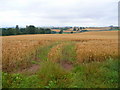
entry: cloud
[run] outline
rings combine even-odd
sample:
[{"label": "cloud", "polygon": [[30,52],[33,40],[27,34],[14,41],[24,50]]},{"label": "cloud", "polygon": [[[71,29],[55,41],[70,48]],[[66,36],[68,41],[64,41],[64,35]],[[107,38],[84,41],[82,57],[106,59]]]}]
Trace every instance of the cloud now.
[{"label": "cloud", "polygon": [[0,3],[0,24],[2,27],[7,26],[14,26],[17,24],[21,26],[25,26],[31,24],[35,25],[36,26],[102,26],[117,25],[118,23],[118,1],[120,0],[1,0]]}]

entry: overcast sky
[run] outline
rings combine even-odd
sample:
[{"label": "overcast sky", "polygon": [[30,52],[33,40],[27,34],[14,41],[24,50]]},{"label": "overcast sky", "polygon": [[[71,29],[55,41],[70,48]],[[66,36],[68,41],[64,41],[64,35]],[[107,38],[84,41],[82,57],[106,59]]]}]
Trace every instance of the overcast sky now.
[{"label": "overcast sky", "polygon": [[118,1],[120,0],[0,0],[0,26],[4,27],[7,26],[13,26],[17,25],[22,26],[30,25],[41,26],[105,26],[116,25],[117,27],[118,21]]}]

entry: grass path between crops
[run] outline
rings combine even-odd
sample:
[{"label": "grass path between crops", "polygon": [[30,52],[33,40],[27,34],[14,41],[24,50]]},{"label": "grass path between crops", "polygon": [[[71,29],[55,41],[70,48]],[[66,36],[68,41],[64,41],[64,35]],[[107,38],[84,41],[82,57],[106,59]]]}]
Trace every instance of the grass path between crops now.
[{"label": "grass path between crops", "polygon": [[24,73],[35,74],[39,69],[40,71],[41,64],[40,66],[41,62],[45,62],[49,60],[51,62],[57,63],[61,65],[60,66],[69,71],[70,70],[73,68],[74,61],[76,60],[76,56],[74,44],[73,42],[65,42],[67,43],[63,42],[64,43],[57,42],[59,43],[54,43],[50,45],[45,45],[47,46],[42,47],[39,49],[39,53],[38,54],[36,58],[35,56],[35,58],[32,62],[32,63],[31,67],[24,69],[18,72],[19,73]]}]

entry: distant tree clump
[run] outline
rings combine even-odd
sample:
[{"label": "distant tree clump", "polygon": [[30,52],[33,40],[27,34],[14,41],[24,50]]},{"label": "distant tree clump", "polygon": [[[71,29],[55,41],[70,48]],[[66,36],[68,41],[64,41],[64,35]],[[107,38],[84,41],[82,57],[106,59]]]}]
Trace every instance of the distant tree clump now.
[{"label": "distant tree clump", "polygon": [[16,29],[12,28],[8,28],[7,33],[10,35],[16,35]]},{"label": "distant tree clump", "polygon": [[80,27],[80,29],[83,29],[83,27]]},{"label": "distant tree clump", "polygon": [[45,31],[46,34],[51,34],[51,31],[48,27]]},{"label": "distant tree clump", "polygon": [[74,26],[73,31],[76,31],[76,27],[75,28]]},{"label": "distant tree clump", "polygon": [[31,34],[35,34],[35,30],[36,30],[35,26],[31,25],[29,26],[27,26],[26,29],[26,33]]},{"label": "distant tree clump", "polygon": [[60,30],[59,34],[62,34],[63,32],[63,30]]},{"label": "distant tree clump", "polygon": [[82,28],[85,29],[85,27]]},{"label": "distant tree clump", "polygon": [[2,30],[2,36],[16,35],[29,34],[51,34],[52,33],[51,29],[47,28],[37,28],[33,25],[26,26],[26,28],[19,28],[19,27],[17,24],[15,28],[4,28],[0,29]]},{"label": "distant tree clump", "polygon": [[70,32],[73,33],[73,31]]}]

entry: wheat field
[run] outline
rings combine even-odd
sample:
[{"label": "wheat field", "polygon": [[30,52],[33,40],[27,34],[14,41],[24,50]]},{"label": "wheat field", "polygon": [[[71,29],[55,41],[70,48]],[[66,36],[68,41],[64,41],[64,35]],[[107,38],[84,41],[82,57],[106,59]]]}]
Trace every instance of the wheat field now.
[{"label": "wheat field", "polygon": [[[65,74],[66,76],[68,72],[70,72],[79,66],[86,63],[103,62],[107,60],[108,59],[116,59],[118,56],[118,31],[104,31],[100,32],[88,32],[72,34],[44,34],[28,35],[8,36],[6,36],[2,37],[2,68],[3,72],[10,73],[20,73],[24,74],[25,73],[28,75],[32,75],[40,71],[39,75],[42,75],[39,77],[43,78],[44,77],[45,78],[46,82],[41,82],[41,87],[44,87],[45,85],[49,85],[49,81],[51,80],[49,76],[43,77],[45,76],[43,75],[48,75],[53,73],[58,78],[59,78],[58,74],[54,73],[61,73],[59,74],[63,76]],[[66,79],[60,79],[60,80],[58,87],[62,87],[60,82],[61,82],[67,83],[63,87],[68,87],[68,86],[70,82],[71,83],[71,79],[69,80],[67,75]],[[94,64],[90,65],[91,71],[94,68],[98,67],[97,64]],[[75,81],[78,79],[75,79],[73,84],[78,85],[74,83],[79,82],[80,81]],[[108,87],[103,85],[99,87]],[[86,71],[87,74],[89,71]],[[114,86],[116,87],[116,83]],[[65,69],[62,71],[60,70]],[[74,86],[75,85],[71,84],[72,85]],[[73,87],[71,86],[69,86],[69,87]],[[66,80],[68,81],[63,81]]]},{"label": "wheat field", "polygon": [[[37,52],[38,47],[44,46],[44,45],[56,42],[66,42],[68,41],[75,42],[77,57],[78,62],[82,62],[86,60],[105,60],[103,59],[111,56],[113,57],[117,57],[118,53],[118,36],[117,31],[111,31],[107,32],[107,31],[105,32],[89,32],[77,34],[54,34],[36,35],[28,35],[12,36],[8,36],[2,37],[2,51],[3,71],[11,71],[13,67],[14,68],[17,63],[20,64],[21,62],[21,65],[24,69],[28,64],[29,66],[29,62],[31,58],[31,57],[35,57],[35,55]],[[53,52],[55,52],[54,49]],[[58,48],[57,46],[56,48]]]}]

